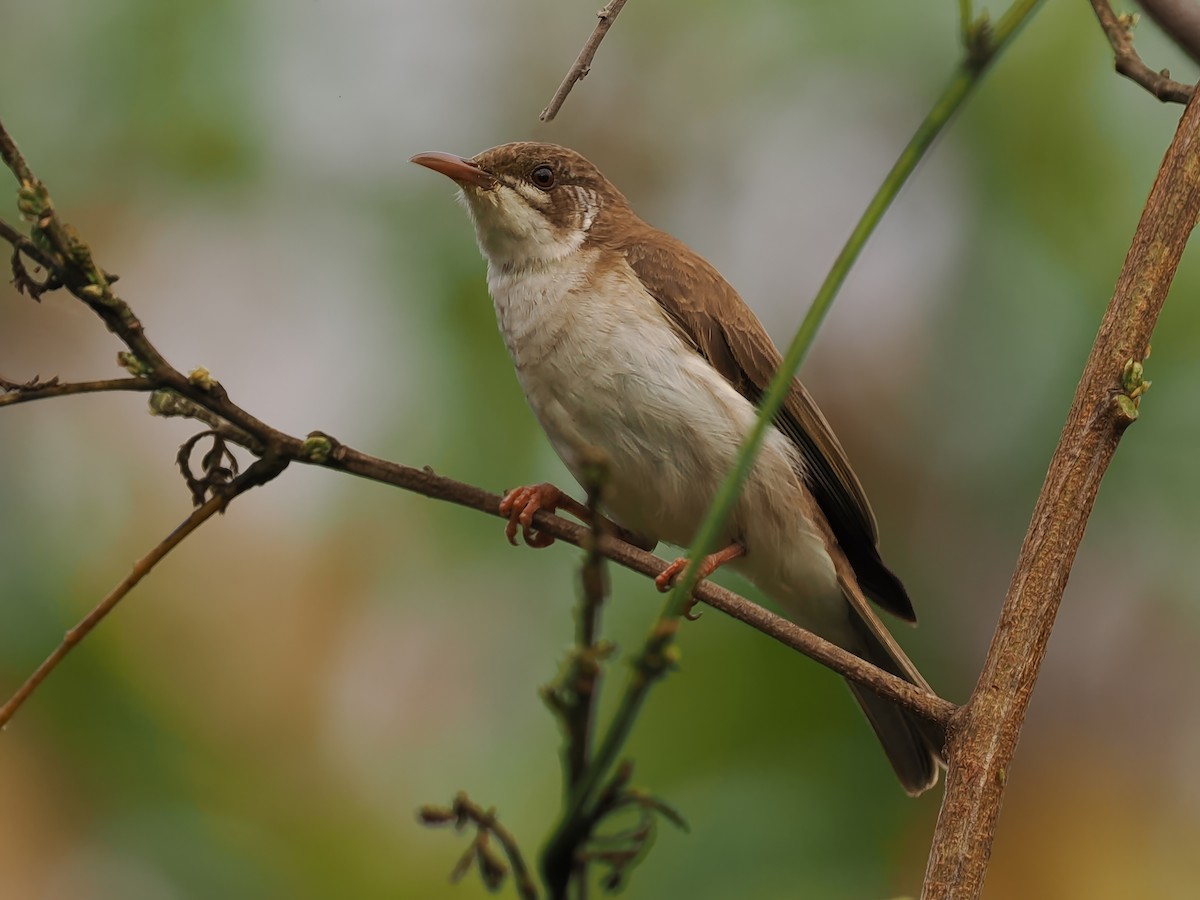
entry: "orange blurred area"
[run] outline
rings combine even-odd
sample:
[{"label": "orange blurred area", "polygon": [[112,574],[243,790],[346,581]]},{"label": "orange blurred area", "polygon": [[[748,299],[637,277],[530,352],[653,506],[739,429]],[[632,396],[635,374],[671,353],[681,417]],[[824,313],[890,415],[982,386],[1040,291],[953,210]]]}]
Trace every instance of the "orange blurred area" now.
[{"label": "orange blurred area", "polygon": [[[789,339],[846,235],[959,58],[956,5],[630,2],[555,123],[536,118],[592,26],[595,4],[453,0],[438,3],[43,0],[6,9],[0,33],[0,117],[158,346],[181,371],[204,365],[242,407],[293,435],[320,429],[359,449],[496,490],[545,479],[575,489],[525,405],[497,331],[472,230],[446,181],[406,162],[419,150],[472,153],[512,139],[550,140],[574,146],[600,165],[646,219],[686,240],[735,285],[781,344]],[[477,898],[487,893],[475,875],[448,883],[467,837],[417,824],[420,804],[448,804],[458,790],[497,810],[532,860],[559,813],[559,731],[538,697],[572,641],[580,552],[509,548],[500,521],[345,476],[297,467],[239,499],[168,557],[54,673],[0,736],[0,898],[62,900],[197,898]],[[964,701],[982,662],[1025,527],[1085,357],[1178,113],[1113,74],[1109,49],[1085,5],[1047,4],[1016,41],[901,195],[847,283],[803,372],[873,498],[886,556],[914,597],[922,625],[897,635],[942,695]],[[1200,711],[1196,469],[1200,268],[1187,252],[1145,368],[1154,383],[1103,484],[1011,772],[985,895],[990,898],[1190,898],[1200,880]],[[689,834],[664,823],[625,894],[640,898],[891,897],[918,892],[941,791],[907,800],[838,678],[712,610],[682,631],[682,667],[653,692],[629,747],[637,783],[683,813]],[[199,425],[149,417],[143,393],[54,399],[0,409],[0,694],[9,695],[79,619],[191,510],[174,454]],[[0,285],[0,376],[76,380],[115,377],[118,342],[80,305],[61,292],[35,303]],[[622,651],[607,672],[602,710],[610,712],[660,600],[649,581],[616,571],[603,629]],[[1187,82],[1197,74],[1147,23],[1136,34],[1144,58]],[[0,190],[0,218],[17,222],[14,192]]]}]

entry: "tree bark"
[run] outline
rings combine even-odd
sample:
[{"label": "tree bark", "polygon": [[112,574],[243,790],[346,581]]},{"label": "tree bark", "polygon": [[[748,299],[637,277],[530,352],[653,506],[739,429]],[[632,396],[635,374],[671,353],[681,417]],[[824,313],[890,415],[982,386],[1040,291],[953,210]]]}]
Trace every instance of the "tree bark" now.
[{"label": "tree bark", "polygon": [[1200,101],[1190,100],[1159,171],[1075,395],[1060,441],[1051,461],[981,675],[970,700],[952,722],[948,748],[950,766],[922,894],[928,900],[964,900],[980,896],[1011,759],[1067,580],[1103,475],[1126,427],[1137,418],[1137,376],[1127,364],[1146,357],[1151,334],[1200,209]]}]

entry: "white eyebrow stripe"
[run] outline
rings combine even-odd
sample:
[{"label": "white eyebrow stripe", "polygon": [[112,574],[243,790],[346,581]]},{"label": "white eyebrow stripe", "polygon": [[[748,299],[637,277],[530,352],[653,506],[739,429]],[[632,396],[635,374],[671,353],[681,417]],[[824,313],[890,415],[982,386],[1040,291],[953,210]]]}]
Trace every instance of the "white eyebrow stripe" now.
[{"label": "white eyebrow stripe", "polygon": [[594,222],[598,211],[598,207],[594,192],[576,186],[575,192],[584,210],[584,214],[581,224],[581,228],[584,233],[589,232]]}]

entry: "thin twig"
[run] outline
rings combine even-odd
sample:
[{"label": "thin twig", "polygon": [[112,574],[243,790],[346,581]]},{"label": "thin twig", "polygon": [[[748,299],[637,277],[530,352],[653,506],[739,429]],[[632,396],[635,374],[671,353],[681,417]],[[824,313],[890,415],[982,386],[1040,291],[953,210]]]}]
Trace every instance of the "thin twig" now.
[{"label": "thin twig", "polygon": [[154,385],[141,378],[131,377],[72,383],[60,383],[55,380],[43,383],[35,381],[23,384],[14,383],[0,377],[0,407],[56,397],[80,394],[123,391],[143,392],[154,390]]},{"label": "thin twig", "polygon": [[974,900],[981,892],[1009,767],[1067,580],[1102,478],[1125,429],[1138,416],[1137,399],[1146,387],[1140,368],[1179,261],[1200,212],[1200,99],[1194,98],[1187,107],[1155,180],[1113,295],[1101,323],[1031,519],[988,655],[971,699],[949,737],[949,771],[922,895],[929,900]]},{"label": "thin twig", "polygon": [[193,511],[185,520],[133,566],[131,572],[81,620],[67,632],[58,646],[26,680],[0,709],[0,728],[4,728],[16,712],[73,648],[103,620],[142,578],[187,537],[215,514],[223,511],[238,494],[272,479],[286,466],[284,461],[262,459],[253,464],[245,473]]},{"label": "thin twig", "polygon": [[[19,251],[27,255],[43,268],[50,269],[56,266],[56,262],[30,239],[4,220],[0,219],[0,237]],[[0,126],[0,135],[6,134]]]},{"label": "thin twig", "polygon": [[598,645],[600,613],[608,593],[608,587],[603,555],[600,546],[606,520],[600,515],[600,504],[607,473],[604,464],[586,465],[587,485],[587,507],[590,513],[591,529],[584,546],[585,558],[581,570],[581,596],[577,613],[575,646],[566,673],[563,686],[568,694],[565,711],[566,731],[564,797],[568,796],[581,777],[590,759],[593,728],[594,699],[601,672],[600,664],[604,649]]},{"label": "thin twig", "polygon": [[540,121],[547,122],[553,120],[576,83],[583,79],[589,73],[591,63],[600,44],[625,4],[628,0],[611,0],[608,4],[597,13],[599,21],[547,106],[540,114]]},{"label": "thin twig", "polygon": [[1096,15],[1114,52],[1116,71],[1141,86],[1163,102],[1187,103],[1195,88],[1171,80],[1167,69],[1155,73],[1142,60],[1133,45],[1132,22],[1128,15],[1118,17],[1107,0],[1090,0]]},{"label": "thin twig", "polygon": [[0,158],[22,184],[31,184],[37,181],[11,136],[0,126]]},{"label": "thin twig", "polygon": [[[418,817],[423,824],[430,826],[453,824],[456,830],[460,831],[469,823],[474,825],[478,831],[477,839],[464,857],[464,861],[469,865],[473,858],[478,858],[481,866],[488,865],[486,845],[486,836],[494,836],[501,845],[511,865],[516,889],[522,900],[537,900],[538,892],[531,872],[524,859],[515,836],[499,822],[495,808],[485,809],[469,799],[466,793],[459,791],[450,807],[426,806],[419,810]],[[497,863],[491,863],[489,872],[483,872],[488,888],[493,890],[499,887],[503,873],[499,871]],[[464,871],[461,862],[454,872],[457,876]]]}]

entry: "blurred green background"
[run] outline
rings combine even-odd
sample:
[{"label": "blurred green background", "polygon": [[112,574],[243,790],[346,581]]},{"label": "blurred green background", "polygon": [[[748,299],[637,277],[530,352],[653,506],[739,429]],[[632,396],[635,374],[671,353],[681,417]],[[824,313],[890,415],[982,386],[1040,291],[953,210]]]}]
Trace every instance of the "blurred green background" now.
[{"label": "blurred green background", "polygon": [[[596,2],[416,0],[7,0],[0,16],[0,116],[162,349],[179,368],[206,365],[244,407],[293,434],[320,428],[358,448],[499,490],[525,481],[569,481],[526,408],[496,331],[472,232],[448,182],[405,161],[427,148],[470,154],[510,139],[547,139],[575,146],[599,164],[650,221],[677,234],[716,264],[785,343],[864,204],[950,73],[958,54],[956,4],[632,1],[555,124],[536,119],[592,25]],[[446,884],[464,839],[417,826],[414,809],[464,790],[498,811],[532,856],[558,811],[557,730],[536,696],[571,639],[578,550],[509,548],[497,520],[328,472],[294,469],[244,498],[177,550],[52,677],[0,739],[0,898],[473,898],[485,895],[476,879]],[[922,628],[899,636],[943,695],[965,700],[985,651],[1040,481],[1150,184],[1179,115],[1111,72],[1110,52],[1086,4],[1056,3],[1034,18],[906,189],[849,280],[803,372],[858,468],[880,518],[885,554],[916,598]],[[1200,881],[1200,606],[1196,560],[1200,373],[1197,253],[1188,252],[1157,332],[1147,374],[1155,382],[1102,487],[1012,770],[986,893],[989,898],[1187,897]],[[683,631],[683,669],[653,694],[631,746],[639,784],[676,805],[693,832],[665,828],[626,894],[641,898],[884,897],[917,890],[941,792],[906,799],[838,678],[711,610]],[[190,509],[172,457],[194,426],[150,418],[142,395],[111,395],[27,404],[0,412],[0,694],[9,694],[75,621]],[[35,304],[0,286],[0,375],[110,378],[119,345],[81,305],[58,293]],[[648,581],[615,572],[605,631],[630,651],[660,605]],[[1146,23],[1137,41],[1149,64],[1194,81],[1197,73]],[[13,191],[4,189],[0,215],[16,220]]]}]

